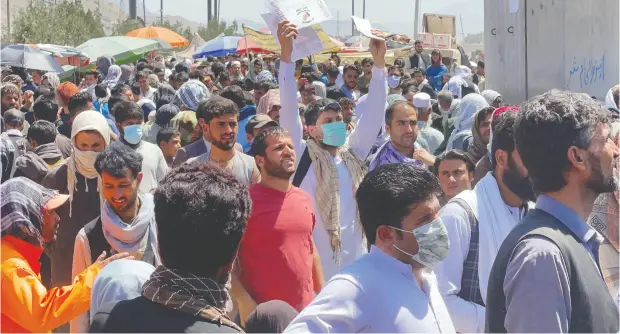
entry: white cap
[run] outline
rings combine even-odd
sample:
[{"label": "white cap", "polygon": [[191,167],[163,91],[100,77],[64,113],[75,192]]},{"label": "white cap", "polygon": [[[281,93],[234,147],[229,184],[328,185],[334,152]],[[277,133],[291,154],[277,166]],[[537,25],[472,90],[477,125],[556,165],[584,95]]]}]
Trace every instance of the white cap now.
[{"label": "white cap", "polygon": [[427,109],[431,107],[431,99],[429,94],[425,93],[418,93],[413,96],[412,102],[413,104],[416,108]]}]

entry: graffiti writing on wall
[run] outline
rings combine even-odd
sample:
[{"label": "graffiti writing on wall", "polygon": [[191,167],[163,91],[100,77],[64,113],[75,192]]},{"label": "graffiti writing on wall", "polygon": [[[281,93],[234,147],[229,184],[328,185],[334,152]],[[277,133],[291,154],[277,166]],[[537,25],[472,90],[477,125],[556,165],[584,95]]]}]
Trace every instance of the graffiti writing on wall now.
[{"label": "graffiti writing on wall", "polygon": [[575,83],[579,80],[579,88],[581,88],[601,82],[605,82],[605,57],[604,53],[600,58],[583,58],[580,63],[575,56],[572,66],[569,70],[569,78],[567,84],[567,88],[571,86],[571,83]]}]

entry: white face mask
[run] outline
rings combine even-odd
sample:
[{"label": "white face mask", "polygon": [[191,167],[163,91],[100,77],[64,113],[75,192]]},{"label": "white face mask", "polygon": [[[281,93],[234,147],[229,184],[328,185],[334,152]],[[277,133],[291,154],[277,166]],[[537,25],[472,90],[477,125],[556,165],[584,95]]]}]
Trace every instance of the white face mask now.
[{"label": "white face mask", "polygon": [[388,86],[393,89],[397,88],[400,84],[400,79],[402,79],[398,76],[396,76],[392,75],[394,76],[389,76],[387,79]]},{"label": "white face mask", "polygon": [[95,168],[95,162],[100,152],[88,151],[82,151],[74,147],[73,154],[76,168],[80,174],[89,179],[96,178],[98,174]]},{"label": "white face mask", "polygon": [[437,219],[412,231],[408,231],[393,227],[393,229],[408,233],[412,233],[416,238],[419,249],[417,254],[413,255],[404,251],[395,245],[393,245],[394,247],[405,254],[409,255],[412,259],[426,267],[429,268],[433,267],[440,262],[447,256],[449,248],[449,241],[446,228],[444,224],[440,218]]}]

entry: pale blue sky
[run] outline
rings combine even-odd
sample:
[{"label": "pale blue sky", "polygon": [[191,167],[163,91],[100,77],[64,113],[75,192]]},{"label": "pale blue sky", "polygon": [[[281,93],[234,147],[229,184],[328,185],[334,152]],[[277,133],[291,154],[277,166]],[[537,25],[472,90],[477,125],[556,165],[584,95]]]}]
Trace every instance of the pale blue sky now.
[{"label": "pale blue sky", "polygon": [[[366,16],[372,22],[379,22],[388,27],[403,33],[411,33],[413,29],[414,0],[366,0]],[[442,14],[463,15],[463,30],[467,33],[483,31],[483,0],[422,0],[421,12],[433,12]],[[250,20],[257,22],[262,22],[260,14],[266,11],[263,0],[221,0],[221,18],[228,21],[235,19]],[[178,15],[197,22],[206,22],[207,10],[206,0],[164,0],[164,14],[169,15]],[[347,20],[351,13],[351,0],[326,0],[334,17],[340,12],[340,21]],[[155,12],[159,10],[160,0],[145,0],[148,11]],[[356,14],[362,17],[362,0],[355,0],[356,6]],[[457,25],[460,34],[460,20]]]}]

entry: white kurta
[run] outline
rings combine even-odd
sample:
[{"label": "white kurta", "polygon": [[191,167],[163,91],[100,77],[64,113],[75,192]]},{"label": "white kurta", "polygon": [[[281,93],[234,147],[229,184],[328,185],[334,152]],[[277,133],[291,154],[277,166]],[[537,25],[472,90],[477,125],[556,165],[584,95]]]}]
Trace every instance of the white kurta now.
[{"label": "white kurta", "polygon": [[455,333],[449,314],[436,285],[434,275],[431,271],[426,274],[421,288],[415,279],[411,265],[400,262],[373,245],[370,253],[365,255],[341,271],[331,279],[317,296],[291,323],[284,333],[346,333],[369,332],[405,333]]},{"label": "white kurta", "polygon": [[[340,223],[342,232],[341,241],[340,266],[336,265],[330,239],[324,225],[316,205],[316,177],[313,165],[311,165],[300,187],[312,197],[316,221],[313,237],[322,263],[324,276],[327,281],[342,267],[352,262],[367,251],[362,243],[362,228],[356,220],[357,212],[352,178],[340,156],[335,156],[334,160],[338,173],[340,205]],[[376,134],[380,132],[385,113],[385,106],[387,95],[385,88],[386,82],[386,70],[373,67],[373,73],[369,88],[369,93],[363,104],[359,104],[357,110],[361,115],[356,128],[347,139],[351,148],[355,150],[361,159],[365,159],[375,142]],[[280,125],[289,132],[293,141],[298,164],[307,145],[303,140],[303,129],[298,110],[296,94],[297,90],[294,75],[294,64],[281,62],[279,81],[280,85],[281,99]]]}]

